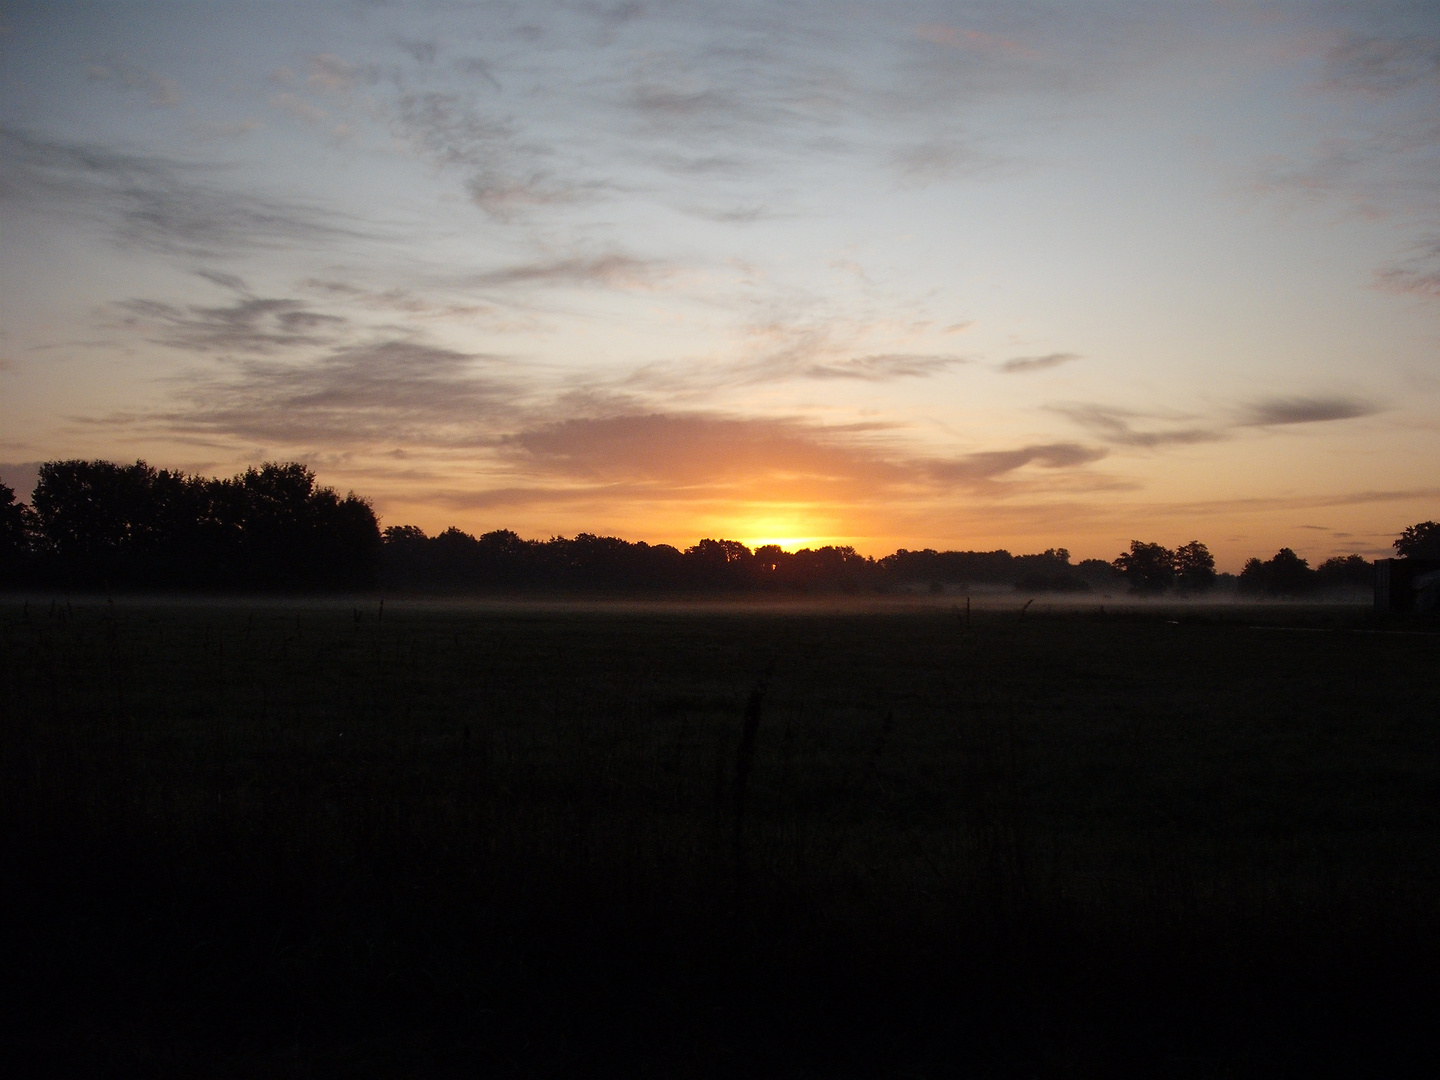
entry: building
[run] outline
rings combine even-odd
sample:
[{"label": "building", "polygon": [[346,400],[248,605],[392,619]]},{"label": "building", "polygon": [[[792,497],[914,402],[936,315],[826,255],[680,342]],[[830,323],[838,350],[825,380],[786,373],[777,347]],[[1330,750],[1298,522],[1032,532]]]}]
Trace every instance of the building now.
[{"label": "building", "polygon": [[1440,559],[1404,559],[1388,558],[1375,561],[1374,601],[1377,612],[1410,612],[1428,614],[1440,614]]}]

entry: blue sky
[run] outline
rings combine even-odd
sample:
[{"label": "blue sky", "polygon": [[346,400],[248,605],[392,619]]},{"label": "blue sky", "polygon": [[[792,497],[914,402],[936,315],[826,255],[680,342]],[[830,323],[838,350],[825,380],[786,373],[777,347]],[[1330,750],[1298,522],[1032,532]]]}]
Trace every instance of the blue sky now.
[{"label": "blue sky", "polygon": [[1286,543],[1311,558],[1382,551],[1402,525],[1440,515],[1440,14],[1435,4],[1070,3],[0,4],[0,475],[24,490],[41,459],[100,456],[223,474],[264,459],[304,459],[331,485],[370,494],[385,522],[548,535],[586,530],[687,545],[702,536],[860,547],[1068,548],[1108,559],[1132,538],[1208,542],[1227,568]]}]

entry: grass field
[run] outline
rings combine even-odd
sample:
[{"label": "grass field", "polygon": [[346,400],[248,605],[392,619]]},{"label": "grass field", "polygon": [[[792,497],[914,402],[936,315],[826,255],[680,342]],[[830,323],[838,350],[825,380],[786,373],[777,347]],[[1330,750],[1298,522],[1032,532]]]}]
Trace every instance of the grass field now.
[{"label": "grass field", "polygon": [[1420,1074],[1440,1048],[1440,628],[1340,606],[978,608],[968,617],[948,605],[851,607],[94,601],[0,602],[0,827],[3,831],[5,1040],[10,1058],[93,1075],[937,1076],[1279,1076]]}]

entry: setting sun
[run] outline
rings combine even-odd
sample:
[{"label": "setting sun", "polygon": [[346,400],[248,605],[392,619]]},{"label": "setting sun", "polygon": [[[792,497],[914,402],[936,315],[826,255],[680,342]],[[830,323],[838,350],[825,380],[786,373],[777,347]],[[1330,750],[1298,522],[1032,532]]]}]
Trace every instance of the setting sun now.
[{"label": "setting sun", "polygon": [[249,5],[123,4],[123,16],[77,18],[66,3],[23,6],[0,27],[0,204],[0,480],[28,498],[42,461],[99,458],[223,476],[269,461],[305,463],[323,484],[366,497],[384,525],[544,536],[591,534],[686,547],[709,535],[793,548],[839,544],[879,557],[897,549],[1069,551],[1109,560],[1137,535],[1172,546],[1201,537],[1228,571],[1284,545],[1311,559],[1383,555],[1400,527],[1436,515],[1440,461],[1440,277],[1437,94],[1434,13],[1368,14],[1369,6],[1057,5],[1043,19],[997,5],[847,4],[823,16],[802,5],[325,5],[294,19]]},{"label": "setting sun", "polygon": [[822,546],[833,541],[811,537],[753,537],[749,538],[741,538],[741,542],[753,549],[771,545],[780,547],[783,551],[792,552],[804,548]]}]

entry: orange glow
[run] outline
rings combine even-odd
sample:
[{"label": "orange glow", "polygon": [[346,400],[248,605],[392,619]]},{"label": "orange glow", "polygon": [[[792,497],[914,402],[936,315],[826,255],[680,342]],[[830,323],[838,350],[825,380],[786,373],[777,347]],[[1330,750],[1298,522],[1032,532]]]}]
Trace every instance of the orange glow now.
[{"label": "orange glow", "polygon": [[774,545],[790,553],[801,549],[854,543],[850,537],[832,534],[833,522],[817,520],[831,515],[814,513],[818,507],[799,505],[763,508],[772,511],[768,513],[758,506],[753,509],[763,511],[752,516],[743,512],[726,520],[721,528],[727,537],[732,536],[753,550],[766,545]]},{"label": "orange glow", "polygon": [[775,545],[787,552],[793,552],[800,549],[824,546],[825,542],[823,538],[804,537],[749,537],[739,541],[753,550],[764,546]]}]

